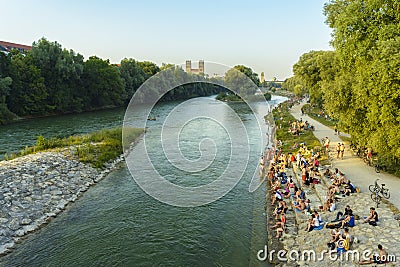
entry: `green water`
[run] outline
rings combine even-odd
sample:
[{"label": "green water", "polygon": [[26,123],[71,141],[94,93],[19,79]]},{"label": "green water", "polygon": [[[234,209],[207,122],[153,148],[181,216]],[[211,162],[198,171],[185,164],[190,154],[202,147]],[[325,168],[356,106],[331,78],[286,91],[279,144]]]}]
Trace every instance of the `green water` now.
[{"label": "green water", "polygon": [[[0,259],[0,266],[196,266],[268,266],[267,262],[259,262],[256,255],[258,250],[263,249],[267,238],[265,228],[265,185],[253,193],[249,193],[248,188],[253,175],[251,171],[258,162],[260,148],[254,137],[257,133],[255,118],[243,104],[237,103],[231,105],[247,127],[251,149],[249,167],[242,178],[232,191],[217,201],[200,207],[182,208],[166,205],[150,197],[139,188],[124,165],[93,187],[48,225],[28,237],[10,254]],[[2,151],[15,151],[34,142],[36,135],[42,134],[48,137],[73,133],[82,133],[104,128],[120,125],[125,110],[110,110],[99,112],[49,118],[24,122],[0,128],[1,147]],[[214,164],[200,175],[212,180],[224,167],[222,163],[228,159],[229,151],[225,149],[222,131],[211,122],[202,125],[202,129],[197,134],[205,133],[219,142],[218,150]],[[185,179],[173,166],[161,160],[156,167],[172,183],[196,186],[202,183],[195,179],[196,174],[189,179]],[[182,143],[188,143],[189,147],[198,140],[194,125],[182,134]],[[156,106],[155,113],[160,118],[164,118],[177,103],[171,102]],[[158,141],[149,138],[150,154],[161,159],[163,155],[157,148]],[[156,129],[163,123],[159,120],[149,123],[149,129]],[[195,153],[187,157],[197,158]],[[216,101],[213,105],[223,105]]]}]

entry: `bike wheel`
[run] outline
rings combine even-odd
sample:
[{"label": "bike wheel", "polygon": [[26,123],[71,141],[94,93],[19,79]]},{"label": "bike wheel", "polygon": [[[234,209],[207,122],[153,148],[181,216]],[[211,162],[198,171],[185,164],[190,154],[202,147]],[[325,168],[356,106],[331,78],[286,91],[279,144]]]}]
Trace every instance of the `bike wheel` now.
[{"label": "bike wheel", "polygon": [[376,187],[375,185],[369,185],[369,188],[370,192],[375,193]]},{"label": "bike wheel", "polygon": [[377,165],[374,166],[376,173],[380,173],[380,167]]},{"label": "bike wheel", "polygon": [[386,197],[384,198],[388,199],[390,198],[390,194],[389,189],[383,189],[382,193],[383,197]]},{"label": "bike wheel", "polygon": [[372,196],[371,197],[372,201],[378,204],[379,204],[381,200],[381,196],[374,193],[370,195]]}]

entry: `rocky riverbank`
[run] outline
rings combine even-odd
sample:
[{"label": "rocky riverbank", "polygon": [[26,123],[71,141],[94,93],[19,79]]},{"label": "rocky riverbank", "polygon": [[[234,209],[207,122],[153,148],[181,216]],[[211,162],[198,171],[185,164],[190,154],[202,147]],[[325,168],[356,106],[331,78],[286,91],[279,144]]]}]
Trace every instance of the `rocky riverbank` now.
[{"label": "rocky riverbank", "polygon": [[[364,192],[360,193],[355,193],[343,198],[336,202],[336,208],[335,212],[319,212],[325,224],[335,219],[336,214],[339,210],[343,212],[346,205],[350,205],[352,212],[361,219],[356,220],[356,225],[348,229],[353,241],[350,247],[350,251],[340,256],[336,253],[330,254],[327,243],[331,241],[330,230],[325,228],[321,230],[306,231],[307,223],[310,217],[310,213],[296,212],[290,207],[287,215],[289,224],[283,236],[280,241],[283,246],[283,251],[288,254],[282,254],[280,259],[277,259],[279,244],[271,247],[270,252],[275,248],[274,259],[274,263],[279,262],[278,266],[357,266],[358,261],[378,252],[377,245],[381,244],[388,253],[390,258],[387,266],[398,266],[398,258],[400,255],[400,235],[399,210],[388,202],[382,203],[376,209],[379,215],[379,219],[378,226],[375,227],[363,222],[363,217],[369,215],[369,207],[374,207],[375,203],[370,198],[370,192]],[[311,200],[311,210],[319,210],[319,206],[323,205],[327,197],[327,186],[331,181],[320,175],[321,183],[317,185],[312,189],[305,189],[307,198]],[[296,168],[287,171],[293,176],[296,183],[301,185],[301,172]],[[274,238],[270,234],[270,239]],[[295,223],[294,227],[291,223]]]},{"label": "rocky riverbank", "polygon": [[61,151],[42,152],[21,157],[8,161],[0,161],[0,255],[3,255],[11,251],[14,246],[26,235],[38,229],[47,223],[54,217],[67,207],[68,204],[73,202],[92,185],[104,178],[117,164],[123,160],[122,155],[111,163],[107,164],[105,170],[99,170],[80,162],[73,157],[70,149],[65,149]]}]

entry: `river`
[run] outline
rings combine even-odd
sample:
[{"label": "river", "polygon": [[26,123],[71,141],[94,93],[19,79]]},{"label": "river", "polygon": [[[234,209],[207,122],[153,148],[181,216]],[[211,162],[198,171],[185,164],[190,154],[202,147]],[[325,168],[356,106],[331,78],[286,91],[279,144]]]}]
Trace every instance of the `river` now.
[{"label": "river", "polygon": [[[260,147],[256,141],[257,127],[256,120],[244,103],[233,103],[228,105],[236,112],[245,125],[248,132],[250,151],[249,165],[239,183],[227,194],[215,202],[197,207],[182,208],[168,205],[158,201],[148,195],[136,184],[125,165],[112,173],[92,188],[45,227],[27,237],[12,253],[0,258],[0,266],[198,266],[269,266],[257,259],[257,251],[264,248],[266,242],[265,197],[265,186],[260,187],[252,194],[248,190],[255,166],[258,162]],[[35,142],[36,136],[43,135],[47,138],[54,136],[66,136],[73,133],[84,133],[108,127],[121,126],[124,110],[116,109],[104,111],[31,120],[0,127],[0,149],[2,153],[16,151]],[[202,123],[202,129],[194,131],[198,125],[194,124],[181,134],[182,143],[197,143],[199,133],[213,139],[219,145],[225,137],[219,128],[211,122]],[[178,184],[187,182],[193,186],[210,181],[194,179],[200,174],[193,174],[192,179],[182,179],[182,173],[177,172],[171,164],[160,162],[157,168],[168,180]],[[222,144],[217,151],[215,162],[199,176],[211,178],[215,175],[222,172],[224,167],[218,163],[229,159],[229,153]],[[180,102],[169,102],[157,105],[153,113],[162,119]],[[150,153],[159,154],[156,141],[149,140]],[[161,122],[157,120],[148,124],[149,129],[159,127]],[[216,101],[212,105],[222,108],[226,104]],[[284,101],[284,97],[273,97],[275,103]],[[213,107],[206,105],[205,109]]]}]

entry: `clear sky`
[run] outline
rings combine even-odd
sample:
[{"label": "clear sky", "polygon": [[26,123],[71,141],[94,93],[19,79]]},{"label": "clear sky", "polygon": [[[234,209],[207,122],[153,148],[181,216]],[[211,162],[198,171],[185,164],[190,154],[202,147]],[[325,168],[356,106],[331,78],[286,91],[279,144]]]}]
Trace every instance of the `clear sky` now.
[{"label": "clear sky", "polygon": [[331,50],[329,43],[331,31],[324,22],[323,5],[328,0],[260,0],[222,1],[214,0],[180,1],[142,0],[138,1],[108,0],[20,0],[16,1],[0,0],[1,16],[0,40],[19,43],[28,45],[42,37],[59,42],[64,48],[71,49],[82,54],[87,58],[94,55],[116,64],[123,58],[152,61],[158,64],[165,63],[182,64],[187,58],[196,63],[199,59],[231,66],[242,64],[252,68],[257,73],[264,71],[266,79],[274,78],[283,79],[292,76],[292,67],[303,53],[313,50]]}]

